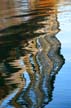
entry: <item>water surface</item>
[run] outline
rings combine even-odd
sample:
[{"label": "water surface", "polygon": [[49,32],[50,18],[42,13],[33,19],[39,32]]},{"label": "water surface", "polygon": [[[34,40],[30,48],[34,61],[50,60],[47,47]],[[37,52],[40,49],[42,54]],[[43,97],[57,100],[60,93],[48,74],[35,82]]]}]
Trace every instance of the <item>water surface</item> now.
[{"label": "water surface", "polygon": [[[70,108],[70,85],[66,84],[68,81],[70,82],[70,53],[69,53],[71,48],[70,45],[70,8],[70,1],[66,2],[65,1],[61,1],[57,2],[56,0],[44,0],[46,1],[41,0],[34,2],[36,1],[29,0],[31,1],[21,0],[22,1],[16,0],[7,2],[7,1],[2,0],[0,4],[4,5],[0,7],[0,94],[0,104],[1,102],[0,108],[46,108],[50,107],[57,108]],[[69,70],[69,75],[68,73]]]}]

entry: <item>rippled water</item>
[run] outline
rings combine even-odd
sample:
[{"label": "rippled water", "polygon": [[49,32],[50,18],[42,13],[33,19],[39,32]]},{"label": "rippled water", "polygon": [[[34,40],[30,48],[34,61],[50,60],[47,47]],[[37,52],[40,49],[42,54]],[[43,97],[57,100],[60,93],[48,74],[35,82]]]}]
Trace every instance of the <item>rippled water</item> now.
[{"label": "rippled water", "polygon": [[70,102],[71,92],[70,81],[71,81],[70,77],[71,61],[71,57],[70,53],[71,49],[70,34],[71,28],[70,30],[71,24],[70,20],[71,16],[70,12],[71,10],[71,4],[69,0],[67,2],[63,0],[63,1],[59,0],[58,2],[55,0],[44,0],[46,1],[41,0],[37,1],[29,0],[12,0],[14,1],[8,0],[10,1],[4,0],[0,0],[0,108],[46,108],[50,107],[57,108],[70,108],[71,104]]}]

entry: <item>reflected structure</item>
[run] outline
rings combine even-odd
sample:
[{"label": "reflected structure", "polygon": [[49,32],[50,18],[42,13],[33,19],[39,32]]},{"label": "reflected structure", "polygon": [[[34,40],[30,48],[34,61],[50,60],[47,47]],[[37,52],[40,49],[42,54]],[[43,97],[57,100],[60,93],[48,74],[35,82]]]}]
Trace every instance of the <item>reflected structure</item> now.
[{"label": "reflected structure", "polygon": [[13,14],[9,16],[6,18],[11,20],[13,19],[17,21],[20,21],[20,23],[18,22],[14,25],[6,26],[6,28],[2,27],[0,31],[0,52],[1,50],[0,57],[0,91],[1,95],[0,96],[1,108],[7,108],[9,107],[14,108],[12,107],[19,108],[42,108],[52,100],[52,92],[54,88],[54,82],[56,75],[64,63],[64,59],[60,52],[61,46],[61,44],[57,38],[55,37],[56,35],[59,31],[59,24],[57,20],[57,15],[56,11],[57,11],[55,4],[56,4],[56,1],[54,0],[51,3],[51,0],[49,0],[49,2],[46,0],[43,2],[42,0],[37,2],[27,1],[27,3],[25,0],[21,1],[17,1],[18,4],[16,4],[17,8],[15,8],[15,10],[17,9],[17,14]]}]

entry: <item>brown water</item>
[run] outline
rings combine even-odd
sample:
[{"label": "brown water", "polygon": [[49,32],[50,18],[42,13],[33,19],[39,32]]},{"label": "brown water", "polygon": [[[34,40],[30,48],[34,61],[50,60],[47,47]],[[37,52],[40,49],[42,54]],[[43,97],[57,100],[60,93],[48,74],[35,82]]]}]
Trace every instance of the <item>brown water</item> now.
[{"label": "brown water", "polygon": [[[70,68],[70,63],[68,60],[68,65],[64,62],[67,60],[66,52],[63,51],[67,51],[66,47],[62,47],[66,45],[66,44],[62,43],[65,41],[63,39],[68,40],[65,36],[65,28],[67,31],[67,26],[63,26],[61,25],[68,24],[69,24],[71,28],[70,22],[70,15],[71,7],[70,9],[71,4],[69,0],[67,2],[63,0],[64,1],[48,0],[49,1],[45,0],[45,1],[41,0],[37,1],[29,0],[1,0],[0,3],[0,108],[42,108],[46,107],[46,108],[50,107],[57,108],[69,108],[71,107],[65,107],[63,103],[62,105],[60,102],[60,107],[58,107],[59,105],[57,100],[59,100],[58,96],[62,97],[61,96],[56,94],[61,88],[57,88],[59,84],[63,83],[63,87],[65,84],[64,82],[62,83],[64,77],[60,77],[63,76],[59,74],[57,74],[61,76],[56,78],[56,73],[60,73],[60,68],[64,69],[63,71],[64,73],[65,69],[69,66]],[[64,63],[65,63],[66,68],[64,68],[62,67]],[[68,46],[70,52],[70,42]],[[58,83],[57,78],[61,79]],[[57,83],[54,88],[54,82]],[[68,104],[69,100],[66,105],[70,106],[69,105],[70,103]],[[68,39],[70,40],[70,35]],[[69,31],[66,33],[70,33]],[[66,41],[64,42],[68,42],[70,41]],[[65,77],[65,73],[63,74]],[[62,98],[66,98],[66,96]],[[55,92],[52,91],[57,91]]]}]

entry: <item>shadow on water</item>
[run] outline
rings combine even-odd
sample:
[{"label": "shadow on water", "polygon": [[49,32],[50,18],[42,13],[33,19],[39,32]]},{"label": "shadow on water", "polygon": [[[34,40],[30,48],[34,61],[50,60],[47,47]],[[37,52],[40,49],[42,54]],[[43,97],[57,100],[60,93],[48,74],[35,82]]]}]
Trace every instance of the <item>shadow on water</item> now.
[{"label": "shadow on water", "polygon": [[[59,31],[59,23],[57,20],[57,15],[55,11],[56,11],[53,4],[51,5],[50,3],[44,2],[40,1],[42,2],[38,2],[36,7],[35,4],[36,3],[31,3],[30,6],[30,11],[28,11],[29,9],[23,10],[25,9],[21,8],[22,14],[20,15],[15,15],[8,17],[11,18],[18,18],[25,21],[22,21],[22,23],[4,28],[0,30],[0,76],[0,96],[1,108],[9,108],[7,107],[14,108],[12,107],[19,108],[42,108],[52,100],[52,94],[54,87],[54,83],[56,75],[61,68],[64,63],[64,59],[60,52],[61,46],[61,44],[59,40],[55,37],[56,35]],[[24,20],[27,15],[29,17],[27,21]],[[25,12],[29,14],[24,14]],[[22,3],[25,4],[26,2]],[[45,6],[45,10],[44,8]]]}]

